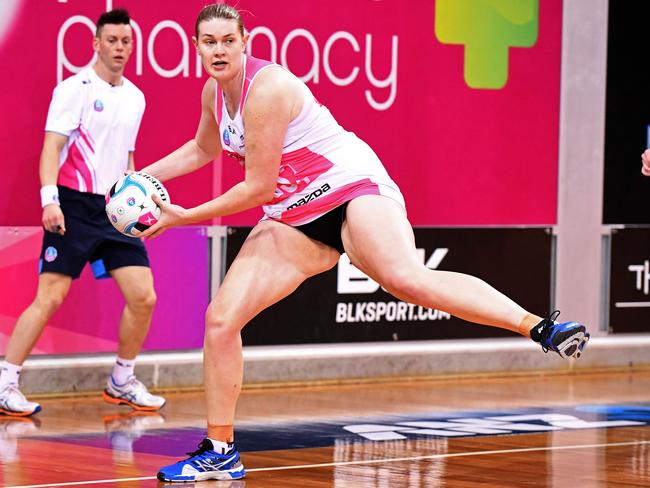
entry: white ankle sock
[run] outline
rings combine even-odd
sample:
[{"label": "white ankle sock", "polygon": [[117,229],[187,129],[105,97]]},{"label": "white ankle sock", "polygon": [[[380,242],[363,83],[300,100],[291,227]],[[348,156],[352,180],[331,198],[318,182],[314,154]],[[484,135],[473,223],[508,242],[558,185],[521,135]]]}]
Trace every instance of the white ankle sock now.
[{"label": "white ankle sock", "polygon": [[207,438],[212,442],[214,449],[214,451],[219,452],[223,454],[225,454],[230,451],[233,447],[235,443],[229,443],[221,441],[216,440],[211,438]]},{"label": "white ankle sock", "polygon": [[4,388],[7,384],[14,384],[18,385],[19,381],[19,376],[22,369],[22,365],[15,365],[10,363],[6,361],[3,361],[0,366],[0,389]]},{"label": "white ankle sock", "polygon": [[117,385],[124,385],[134,374],[135,359],[130,359],[130,360],[121,358],[118,356],[115,363],[112,374],[113,382]]}]

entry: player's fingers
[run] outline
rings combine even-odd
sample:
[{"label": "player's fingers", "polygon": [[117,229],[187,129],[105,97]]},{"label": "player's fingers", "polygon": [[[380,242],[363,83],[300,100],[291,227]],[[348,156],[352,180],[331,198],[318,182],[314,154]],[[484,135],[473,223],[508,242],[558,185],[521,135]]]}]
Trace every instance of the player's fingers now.
[{"label": "player's fingers", "polygon": [[140,234],[140,236],[146,239],[147,239],[151,238],[152,234],[153,234],[160,228],[160,224],[156,223],[151,226]]},{"label": "player's fingers", "polygon": [[52,218],[45,218],[47,219],[43,219],[42,224],[44,229],[49,232],[54,233],[60,233],[60,230],[62,227],[57,220],[58,219]]},{"label": "player's fingers", "polygon": [[157,206],[162,208],[165,206],[165,202],[156,194],[154,192],[151,197],[154,202]]},{"label": "player's fingers", "polygon": [[[153,239],[159,237],[166,229],[162,226],[155,229],[148,235],[147,239]],[[153,228],[153,227],[149,229],[150,232]]]},{"label": "player's fingers", "polygon": [[155,237],[158,237],[164,233],[167,229],[167,228],[162,227],[155,233]]}]

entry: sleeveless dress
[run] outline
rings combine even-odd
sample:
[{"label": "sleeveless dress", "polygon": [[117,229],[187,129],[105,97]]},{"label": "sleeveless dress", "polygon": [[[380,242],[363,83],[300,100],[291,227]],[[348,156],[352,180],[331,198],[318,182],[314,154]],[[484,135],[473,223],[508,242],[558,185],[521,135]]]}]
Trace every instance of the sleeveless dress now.
[{"label": "sleeveless dress", "polygon": [[[390,178],[378,157],[370,147],[353,133],[345,130],[340,126],[326,107],[318,103],[307,86],[303,83],[303,107],[299,115],[290,122],[284,141],[278,178],[273,199],[263,205],[264,219],[272,219],[294,226],[299,226],[313,221],[333,209],[359,196],[366,195],[384,195],[405,206],[403,196],[394,181]],[[233,119],[228,113],[222,91],[217,84],[215,106],[215,116],[219,127],[222,147],[225,155],[233,157],[243,166],[245,159],[245,130],[242,116],[248,94],[257,76],[261,71],[277,64],[245,55],[243,85],[239,109]]]}]

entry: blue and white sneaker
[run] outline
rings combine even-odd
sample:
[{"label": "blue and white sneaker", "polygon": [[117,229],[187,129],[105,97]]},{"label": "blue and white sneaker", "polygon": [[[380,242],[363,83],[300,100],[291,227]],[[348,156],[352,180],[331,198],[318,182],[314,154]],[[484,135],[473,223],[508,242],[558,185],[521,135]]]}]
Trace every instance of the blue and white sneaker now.
[{"label": "blue and white sneaker", "polygon": [[555,310],[548,318],[543,320],[531,330],[531,337],[534,341],[539,343],[545,353],[551,350],[557,352],[562,358],[579,358],[590,337],[584,325],[576,322],[569,322],[559,323],[554,320],[560,315],[559,310]]},{"label": "blue and white sneaker", "polygon": [[199,450],[187,453],[190,457],[184,460],[163,468],[157,473],[158,480],[169,482],[180,482],[213,480],[230,480],[243,478],[245,474],[244,467],[240,460],[240,455],[233,444],[229,444],[227,452],[217,452],[211,440],[206,438],[199,445]]}]

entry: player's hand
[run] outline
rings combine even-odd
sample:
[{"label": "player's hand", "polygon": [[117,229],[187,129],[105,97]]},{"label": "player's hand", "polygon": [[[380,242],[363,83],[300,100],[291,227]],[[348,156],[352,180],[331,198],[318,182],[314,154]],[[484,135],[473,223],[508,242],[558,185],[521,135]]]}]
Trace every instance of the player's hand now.
[{"label": "player's hand", "polygon": [[650,176],[650,149],[646,149],[642,155],[641,157],[642,161],[642,167],[641,171],[643,175],[648,176]]},{"label": "player's hand", "polygon": [[42,225],[46,231],[63,235],[65,234],[65,222],[63,213],[59,205],[54,204],[50,204],[43,207],[42,220]]},{"label": "player's hand", "polygon": [[153,194],[152,199],[161,210],[161,215],[156,224],[155,224],[141,234],[142,237],[149,239],[157,237],[169,228],[181,225],[185,222],[186,209],[178,205],[163,202],[158,195]]}]

